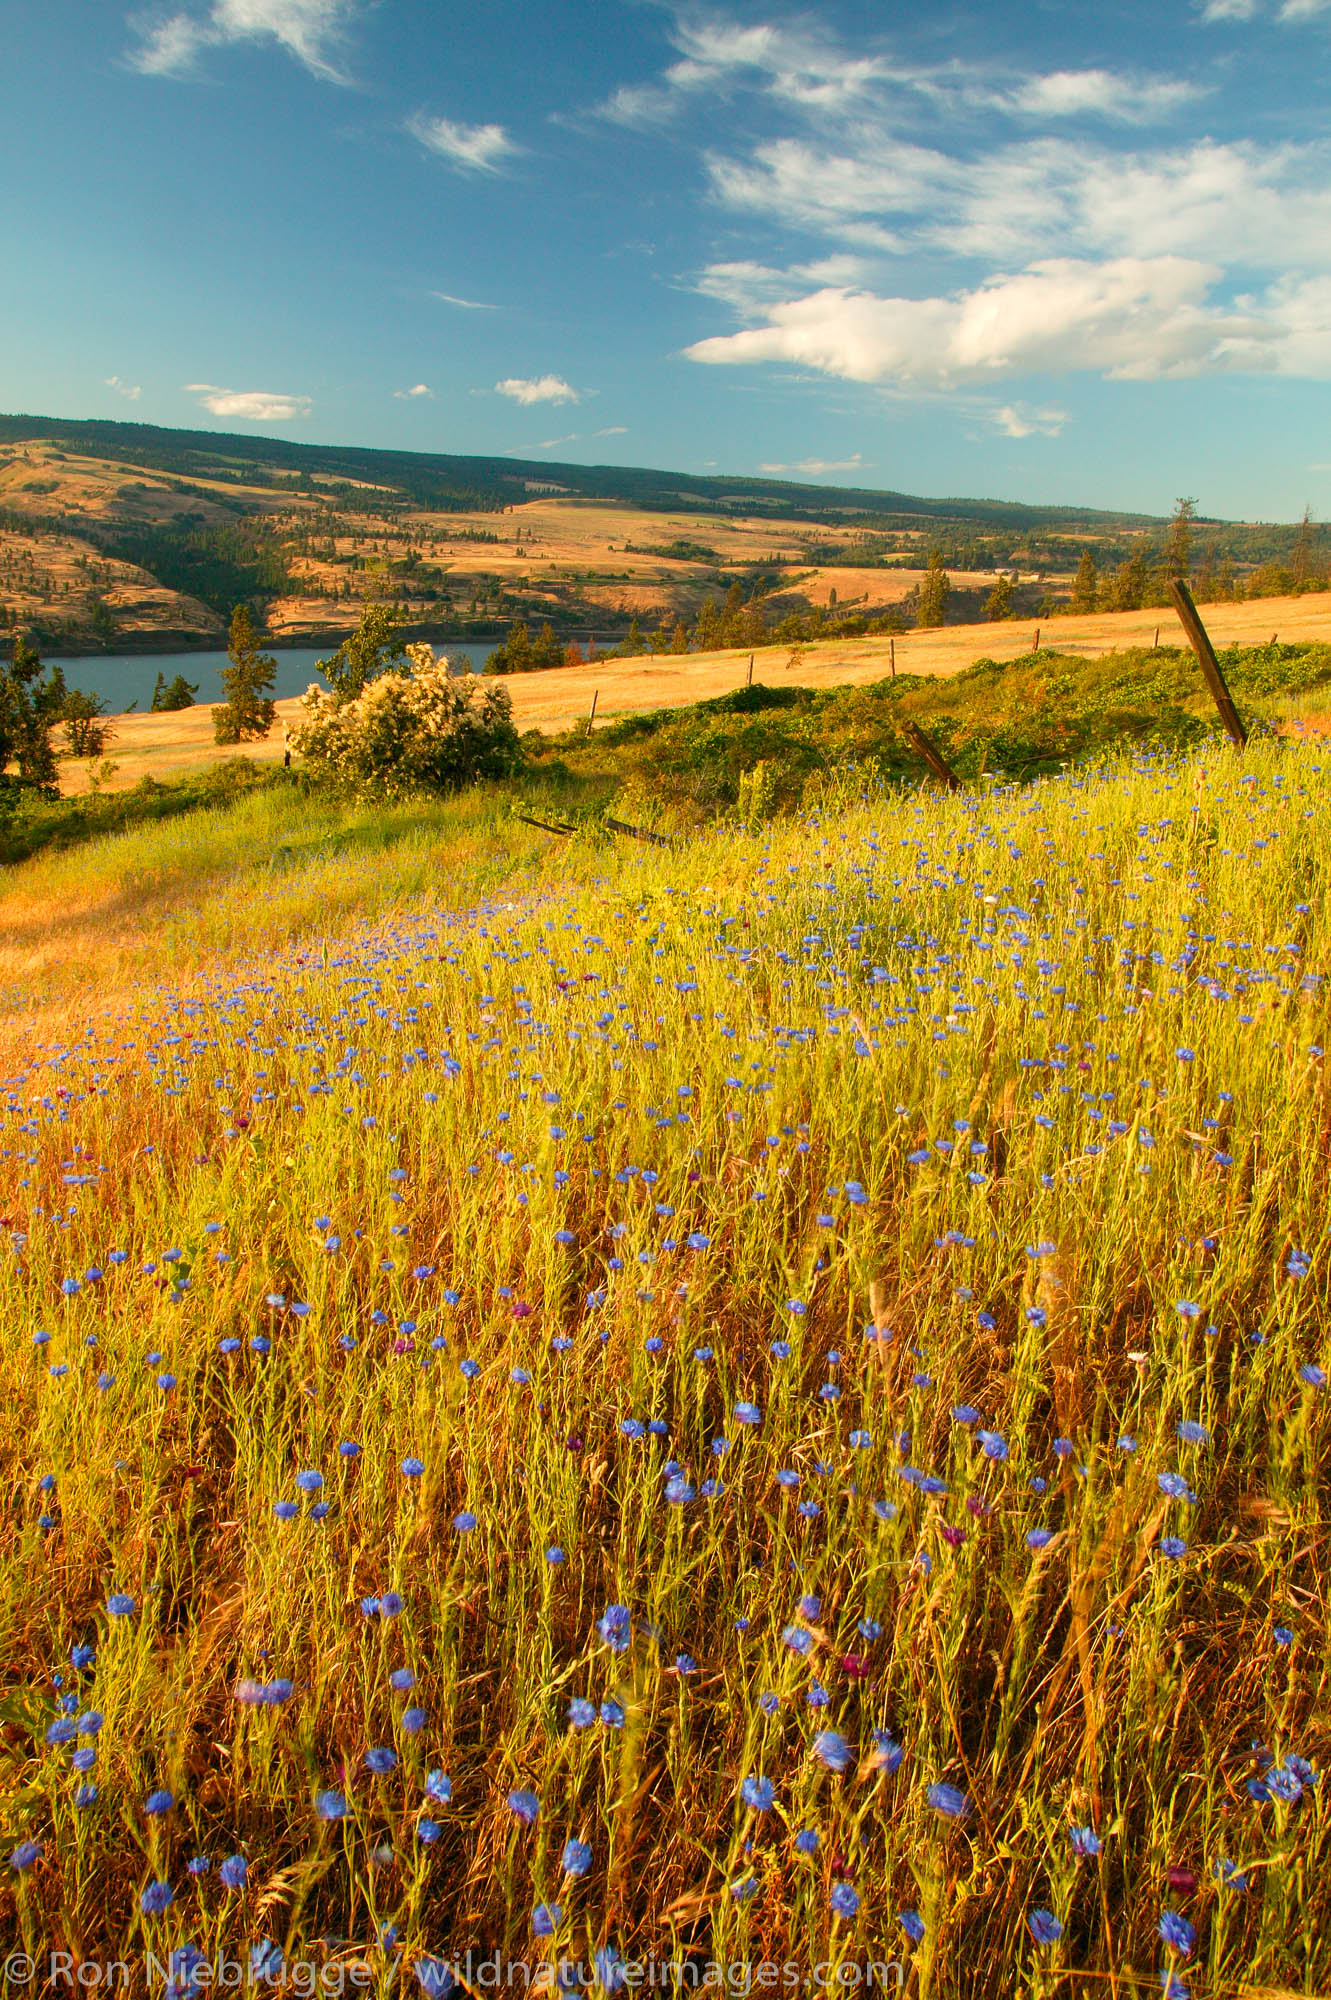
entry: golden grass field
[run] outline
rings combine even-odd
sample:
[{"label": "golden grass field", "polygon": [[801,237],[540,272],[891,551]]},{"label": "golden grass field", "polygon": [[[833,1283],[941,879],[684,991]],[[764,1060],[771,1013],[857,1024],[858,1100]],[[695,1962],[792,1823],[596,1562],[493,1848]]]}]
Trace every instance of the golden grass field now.
[{"label": "golden grass field", "polygon": [[[749,651],[732,649],[713,653],[617,659],[510,678],[507,682],[518,727],[555,734],[587,716],[595,693],[598,721],[648,709],[682,706],[732,690],[748,678]],[[1036,628],[1014,621],[991,625],[968,625],[902,635],[831,641],[798,649],[764,648],[754,655],[753,679],[773,683],[789,677],[812,688],[869,682],[888,675],[893,651],[898,673],[950,676],[982,657],[1010,658],[1030,650]],[[108,788],[125,788],[147,775],[163,779],[237,754],[212,742],[211,710],[201,705],[191,710],[159,715],[137,713],[117,718],[109,756],[116,767]],[[1206,624],[1218,644],[1250,643],[1276,635],[1286,640],[1331,638],[1331,592],[1205,607]],[[1042,643],[1067,653],[1097,654],[1119,647],[1150,646],[1158,629],[1163,644],[1178,644],[1178,626],[1170,612],[1156,610],[1059,618],[1042,627]],[[284,728],[299,719],[299,702],[294,699],[277,703],[279,721],[268,739],[244,746],[245,754],[263,762],[282,759]],[[62,769],[62,790],[72,794],[88,789],[88,765],[69,761]]]}]

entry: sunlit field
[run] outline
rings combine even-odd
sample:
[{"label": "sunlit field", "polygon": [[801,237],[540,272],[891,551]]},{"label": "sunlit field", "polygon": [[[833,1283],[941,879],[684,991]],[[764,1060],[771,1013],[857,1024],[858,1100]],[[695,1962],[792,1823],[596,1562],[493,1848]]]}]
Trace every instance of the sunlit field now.
[{"label": "sunlit field", "polygon": [[0,1931],[7,1945],[104,1957],[180,1949],[371,1967],[376,1990],[444,1991],[443,1962],[494,1950],[537,1969],[570,1960],[611,1993],[631,1960],[790,1964],[852,1989],[873,1963],[924,1996],[1320,1993],[1331,1987],[1327,1812],[1328,1090],[1324,1069],[1331,751],[1270,739],[949,796],[829,782],[821,808],[753,832],[721,828],[665,849],[550,842],[475,796],[419,813],[332,812],[275,791],[10,871],[1,896],[8,1108],[3,1157],[3,1576]]}]

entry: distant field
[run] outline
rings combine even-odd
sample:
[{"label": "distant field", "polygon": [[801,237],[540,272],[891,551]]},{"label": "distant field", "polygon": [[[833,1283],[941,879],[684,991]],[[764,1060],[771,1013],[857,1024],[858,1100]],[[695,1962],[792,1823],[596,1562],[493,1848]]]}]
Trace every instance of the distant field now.
[{"label": "distant field", "polygon": [[[513,676],[506,681],[519,726],[557,734],[587,715],[595,692],[598,721],[647,709],[686,705],[743,685],[748,673],[749,652],[742,649],[718,653],[603,661],[592,666]],[[762,648],[754,655],[754,679],[775,684],[788,677],[813,688],[869,682],[887,676],[893,649],[899,673],[950,676],[980,657],[1012,658],[1030,649],[1034,628],[1029,621],[1009,622],[904,634],[893,641],[870,638],[801,647],[793,667],[790,648]],[[131,785],[147,774],[161,779],[237,754],[213,744],[210,712],[203,707],[166,715],[131,715],[117,719],[109,755],[118,768],[109,783],[114,789]],[[1331,592],[1204,608],[1208,628],[1219,644],[1252,643],[1278,635],[1283,640],[1331,638]],[[1047,621],[1041,641],[1062,652],[1094,654],[1120,647],[1150,645],[1158,628],[1164,644],[1180,643],[1174,614],[1156,610]],[[282,724],[298,720],[297,702],[279,702],[279,722],[269,739],[244,746],[245,754],[263,762],[282,759]],[[67,762],[62,768],[62,788],[70,794],[87,789],[87,766]]]}]

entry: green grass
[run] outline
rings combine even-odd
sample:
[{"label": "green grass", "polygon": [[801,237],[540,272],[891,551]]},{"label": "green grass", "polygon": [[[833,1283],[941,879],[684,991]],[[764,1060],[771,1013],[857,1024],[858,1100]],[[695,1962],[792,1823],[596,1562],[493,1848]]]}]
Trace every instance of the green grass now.
[{"label": "green grass", "polygon": [[[1196,1994],[1331,1984],[1325,1780],[1287,1804],[1248,1796],[1263,1759],[1325,1758],[1327,1398],[1298,1372],[1327,1360],[1328,1095],[1323,1071],[1331,771],[1315,748],[1260,740],[1241,762],[1217,747],[941,799],[850,772],[822,777],[819,805],[749,833],[721,826],[669,851],[546,839],[489,794],[384,815],[275,790],[12,870],[0,918],[82,901],[78,1018],[22,1014],[0,1187],[15,1245],[3,1268],[5,1559],[0,1578],[0,1814],[6,1839],[40,1838],[42,1858],[0,1890],[0,1935],[100,1955],[278,1939],[293,1956],[407,1954],[499,1949],[532,1962],[612,1944],[626,1955],[857,1965],[901,1956],[920,1995],[1159,1991],[1161,1910],[1185,1911],[1198,1933],[1184,1976]],[[46,1740],[59,1676],[105,1718],[89,1776]],[[98,925],[129,900],[141,924],[98,976]],[[670,1456],[723,1493],[667,1503],[661,1470]],[[620,1703],[625,1726],[570,1727],[572,1699]],[[243,1677],[294,1684],[279,1707],[237,1702]],[[634,1621],[626,1651],[605,1645],[596,1622],[616,1602]],[[594,1850],[586,1878],[560,1881],[560,1853],[574,1834]],[[810,1747],[830,1727],[852,1750],[839,1776]],[[759,1773],[776,1788],[770,1812],[749,1812],[738,1788]],[[936,1781],[968,1795],[964,1822],[929,1808]],[[1033,1908],[1056,1913],[1062,1938],[1037,1948],[1026,1926]],[[159,1879],[175,1889],[165,1916],[141,1915],[140,1892]],[[541,1798],[531,1831],[504,1804],[513,1787]],[[532,1937],[533,1905],[559,1902],[557,1938]],[[392,1590],[402,1615],[367,1620],[360,1601]],[[245,1891],[224,1890],[216,1865],[246,1855]],[[1074,1857],[1071,1826],[1095,1828],[1099,1857]],[[362,1767],[373,1745],[398,1753],[387,1778]],[[837,1882],[854,1883],[858,1915],[833,1913]],[[908,1464],[947,1482],[940,1494],[900,1478]],[[905,1747],[899,1771],[885,1768],[877,1730]],[[427,1771],[449,1774],[450,1802],[425,1797]],[[909,1945],[897,1911],[918,1910],[926,1937]],[[332,1824],[315,1807],[333,1788],[349,1813]]]}]

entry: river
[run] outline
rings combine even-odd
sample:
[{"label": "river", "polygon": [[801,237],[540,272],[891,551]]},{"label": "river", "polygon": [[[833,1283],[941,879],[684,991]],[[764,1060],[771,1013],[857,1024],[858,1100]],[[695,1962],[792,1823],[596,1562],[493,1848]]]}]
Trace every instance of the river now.
[{"label": "river", "polygon": [[[135,705],[140,712],[149,710],[158,673],[169,683],[179,673],[199,689],[194,699],[201,705],[222,700],[221,672],[227,664],[227,653],[220,651],[143,655],[100,655],[52,660],[50,664],[58,664],[68,686],[103,698],[111,713],[121,713]],[[280,699],[301,694],[315,677],[315,663],[335,651],[332,645],[316,648],[270,649],[276,665],[274,694]],[[436,651],[466,654],[477,668],[501,641],[497,637],[483,641],[452,639],[436,643]]]}]

